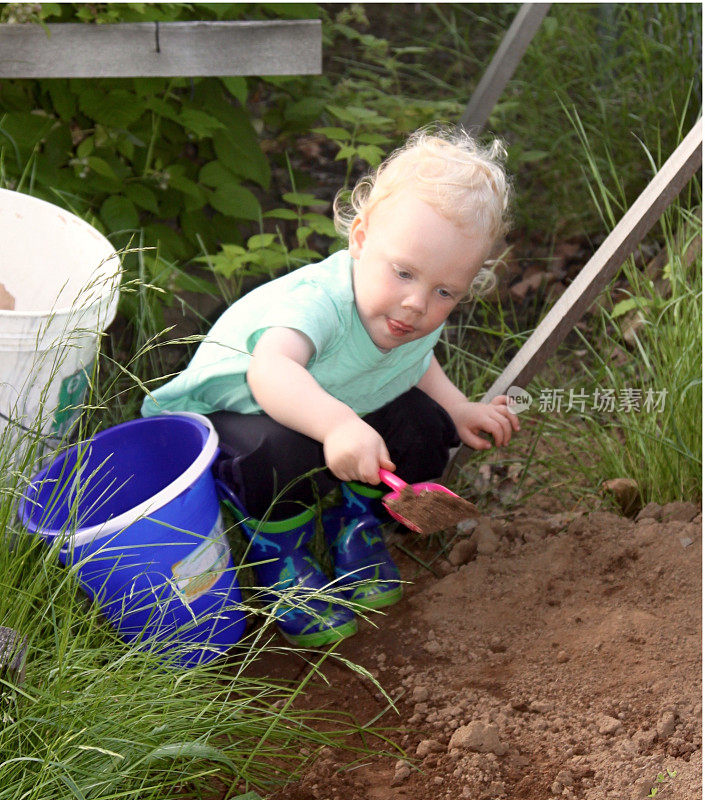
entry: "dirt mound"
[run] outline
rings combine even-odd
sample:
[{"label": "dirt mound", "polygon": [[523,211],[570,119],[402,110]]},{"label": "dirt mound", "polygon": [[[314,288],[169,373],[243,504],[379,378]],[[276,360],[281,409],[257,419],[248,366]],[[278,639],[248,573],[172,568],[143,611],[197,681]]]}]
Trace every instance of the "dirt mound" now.
[{"label": "dirt mound", "polygon": [[[691,800],[701,794],[701,509],[691,504],[647,505],[635,521],[604,512],[557,514],[538,509],[501,521],[483,518],[466,530],[465,549],[455,547],[451,560],[434,563],[435,577],[398,550],[394,552],[406,580],[414,580],[402,602],[340,646],[341,653],[371,670],[396,703],[397,715],[370,683],[332,662],[323,667],[324,680],[315,681],[303,704],[345,711],[376,728],[391,726],[389,756],[358,761],[342,751],[316,753],[302,781],[273,795],[279,800],[349,800],[455,798],[496,800],[565,798],[578,800],[631,799],[651,797]],[[257,667],[269,676],[293,678],[301,665],[289,657],[271,657]],[[424,540],[406,536],[402,546],[424,560],[429,557]]]}]

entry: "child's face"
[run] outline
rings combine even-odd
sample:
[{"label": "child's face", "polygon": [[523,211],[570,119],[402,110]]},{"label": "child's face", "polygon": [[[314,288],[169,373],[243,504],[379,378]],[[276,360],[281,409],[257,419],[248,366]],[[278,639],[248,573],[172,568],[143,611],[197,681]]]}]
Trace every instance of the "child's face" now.
[{"label": "child's face", "polygon": [[363,325],[377,347],[388,350],[427,335],[440,326],[467,291],[487,256],[491,244],[485,236],[474,236],[462,230],[412,193],[383,200],[365,217],[358,215],[352,223],[349,240],[349,249],[354,260],[353,277],[356,305]]}]

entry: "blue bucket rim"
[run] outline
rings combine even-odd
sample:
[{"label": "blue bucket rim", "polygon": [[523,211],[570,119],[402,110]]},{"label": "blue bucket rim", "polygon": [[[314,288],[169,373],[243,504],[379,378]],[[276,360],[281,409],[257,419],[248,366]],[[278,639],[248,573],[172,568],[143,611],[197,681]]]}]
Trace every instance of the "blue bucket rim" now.
[{"label": "blue bucket rim", "polygon": [[[68,537],[73,547],[82,546],[90,542],[116,533],[162,508],[195,483],[214,460],[218,450],[219,438],[210,420],[205,416],[192,412],[167,412],[147,418],[140,418],[127,422],[139,422],[171,416],[194,419],[204,425],[208,431],[208,436],[200,453],[190,466],[173,481],[154,495],[119,515],[96,525],[78,529]],[[69,533],[65,528],[41,528],[26,517],[25,508],[30,501],[26,495],[21,500],[18,512],[25,526],[33,532],[39,532],[46,537],[55,537]],[[35,478],[30,484],[29,490],[34,489],[38,482]],[[80,443],[73,446],[78,447]]]}]

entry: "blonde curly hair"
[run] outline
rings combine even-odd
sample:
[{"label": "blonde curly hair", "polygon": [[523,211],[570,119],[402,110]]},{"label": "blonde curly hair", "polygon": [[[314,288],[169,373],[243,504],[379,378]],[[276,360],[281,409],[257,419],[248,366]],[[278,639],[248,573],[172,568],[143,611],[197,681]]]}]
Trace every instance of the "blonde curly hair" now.
[{"label": "blonde curly hair", "polygon": [[[499,140],[494,140],[487,146],[482,146],[461,128],[427,126],[413,133],[404,145],[395,151],[372,173],[360,179],[351,192],[339,191],[333,205],[335,226],[340,235],[348,238],[352,223],[357,215],[367,216],[375,206],[399,190],[411,191],[458,227],[470,230],[486,237],[491,246],[508,230],[508,210],[511,190],[503,163],[507,153]],[[494,277],[490,270],[482,269],[473,283],[473,293],[484,293],[493,287]]]}]

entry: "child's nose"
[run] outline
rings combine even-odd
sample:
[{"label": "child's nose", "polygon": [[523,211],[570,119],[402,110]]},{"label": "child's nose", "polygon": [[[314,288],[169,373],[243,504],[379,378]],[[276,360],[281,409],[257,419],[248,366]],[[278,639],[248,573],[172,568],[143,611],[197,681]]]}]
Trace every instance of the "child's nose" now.
[{"label": "child's nose", "polygon": [[402,301],[402,307],[420,314],[426,313],[428,302],[425,291],[418,289],[408,293]]}]

